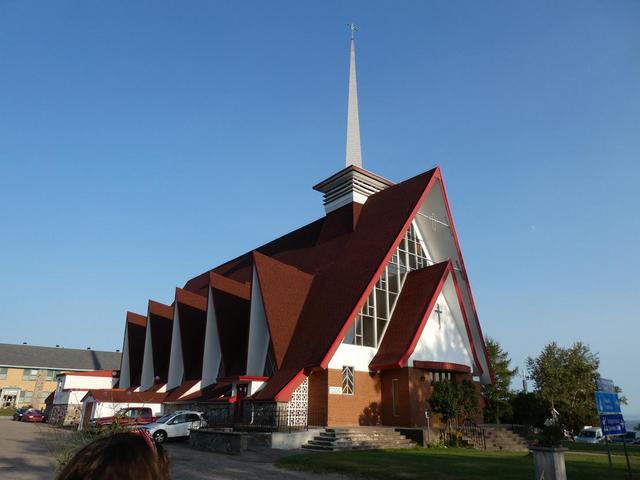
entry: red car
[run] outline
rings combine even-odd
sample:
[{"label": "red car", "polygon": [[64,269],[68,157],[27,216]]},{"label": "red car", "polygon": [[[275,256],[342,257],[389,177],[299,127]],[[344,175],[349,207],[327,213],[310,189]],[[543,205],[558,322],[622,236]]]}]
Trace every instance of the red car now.
[{"label": "red car", "polygon": [[30,409],[23,413],[23,414],[21,418],[21,421],[26,422],[35,422],[40,423],[44,421],[44,414],[39,410],[34,409]]},{"label": "red car", "polygon": [[127,427],[142,425],[154,422],[158,418],[154,416],[151,408],[147,407],[131,407],[121,409],[113,416],[107,417],[95,418],[90,420],[90,426],[95,427],[100,427],[109,425],[116,423],[122,426]]}]

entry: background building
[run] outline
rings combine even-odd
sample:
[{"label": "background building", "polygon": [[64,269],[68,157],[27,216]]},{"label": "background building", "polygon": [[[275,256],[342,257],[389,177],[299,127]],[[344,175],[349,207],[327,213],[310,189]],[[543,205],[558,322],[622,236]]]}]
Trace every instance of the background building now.
[{"label": "background building", "polygon": [[110,352],[64,348],[60,347],[47,347],[26,345],[0,344],[0,407],[18,407],[31,405],[40,408],[44,406],[45,400],[57,387],[57,375],[62,372],[75,371],[116,370],[120,368],[121,356],[120,352]]}]

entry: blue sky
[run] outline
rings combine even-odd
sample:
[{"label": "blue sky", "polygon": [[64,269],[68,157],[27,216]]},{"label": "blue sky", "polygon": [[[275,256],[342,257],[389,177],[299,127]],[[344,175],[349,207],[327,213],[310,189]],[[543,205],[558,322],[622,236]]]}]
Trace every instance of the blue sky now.
[{"label": "blue sky", "polygon": [[148,297],[168,303],[188,278],[322,215],[322,197],[310,187],[342,167],[344,160],[349,20],[358,23],[358,73],[364,166],[396,182],[441,164],[484,332],[500,341],[518,365],[554,339],[564,346],[581,339],[600,355],[602,375],[615,379],[632,401],[626,412],[640,418],[638,282],[640,227],[637,179],[640,173],[640,3],[633,1],[524,1],[394,2],[355,2],[96,2],[0,2],[0,341],[108,349],[121,348],[125,310],[145,312]]}]

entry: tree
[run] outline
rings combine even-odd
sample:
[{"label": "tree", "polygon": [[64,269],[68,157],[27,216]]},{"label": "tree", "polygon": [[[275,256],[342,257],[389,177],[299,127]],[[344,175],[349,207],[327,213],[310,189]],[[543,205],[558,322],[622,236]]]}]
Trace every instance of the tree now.
[{"label": "tree", "polygon": [[504,351],[499,342],[491,338],[487,338],[486,343],[489,359],[495,378],[495,383],[482,385],[482,393],[486,401],[486,406],[484,411],[485,421],[488,423],[500,423],[506,419],[509,420],[511,416],[511,406],[509,402],[513,395],[510,389],[510,385],[513,378],[518,372],[518,368],[510,369],[510,364],[511,360],[508,352]]},{"label": "tree", "polygon": [[535,392],[519,392],[512,397],[510,403],[513,413],[513,422],[517,424],[526,425],[531,425],[538,428],[542,428],[546,419],[549,417],[549,413],[551,409],[551,404]]},{"label": "tree", "polygon": [[465,381],[459,383],[448,380],[442,380],[435,383],[431,394],[430,403],[433,411],[437,413],[441,414],[443,421],[450,430],[451,420],[458,419],[466,420],[473,417],[478,411],[478,396],[475,387],[471,382]]},{"label": "tree", "polygon": [[588,346],[580,342],[576,342],[569,348],[562,348],[554,342],[546,345],[538,357],[527,359],[527,368],[530,376],[535,382],[537,393],[551,404],[551,408],[557,410],[561,417],[563,423],[574,431],[578,431],[584,424],[596,424],[597,420],[595,401],[595,381],[598,376],[599,359],[597,354],[593,353]]}]

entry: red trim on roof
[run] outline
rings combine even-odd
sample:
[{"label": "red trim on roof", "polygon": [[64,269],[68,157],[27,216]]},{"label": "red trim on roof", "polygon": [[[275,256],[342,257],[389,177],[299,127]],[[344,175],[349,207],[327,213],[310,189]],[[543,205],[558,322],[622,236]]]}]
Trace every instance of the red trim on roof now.
[{"label": "red trim on roof", "polygon": [[470,374],[472,369],[469,366],[455,363],[444,362],[426,361],[414,361],[412,365],[416,368],[429,370],[436,371],[445,371],[457,373],[461,373]]},{"label": "red trim on roof", "polygon": [[97,377],[117,377],[119,372],[118,370],[95,370],[97,371],[73,372],[74,371],[68,372],[62,372],[57,376],[81,376],[86,377],[84,376]]}]

